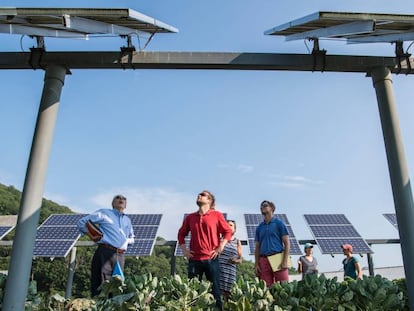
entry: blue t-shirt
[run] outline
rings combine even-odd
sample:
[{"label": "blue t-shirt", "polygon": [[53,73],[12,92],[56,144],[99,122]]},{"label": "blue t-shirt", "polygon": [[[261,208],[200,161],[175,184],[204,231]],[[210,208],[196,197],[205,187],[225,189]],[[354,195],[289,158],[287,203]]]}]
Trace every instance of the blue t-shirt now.
[{"label": "blue t-shirt", "polygon": [[287,227],[282,221],[275,217],[268,223],[264,222],[260,223],[256,229],[255,236],[255,241],[260,243],[260,249],[259,251],[260,255],[270,255],[275,253],[279,253],[284,251],[284,246],[282,241],[282,237],[288,234]]},{"label": "blue t-shirt", "polygon": [[344,276],[348,276],[354,279],[358,278],[357,277],[357,272],[355,266],[356,263],[358,263],[358,259],[355,257],[351,257],[347,263],[346,260],[347,260],[346,257],[343,261],[344,272]]}]

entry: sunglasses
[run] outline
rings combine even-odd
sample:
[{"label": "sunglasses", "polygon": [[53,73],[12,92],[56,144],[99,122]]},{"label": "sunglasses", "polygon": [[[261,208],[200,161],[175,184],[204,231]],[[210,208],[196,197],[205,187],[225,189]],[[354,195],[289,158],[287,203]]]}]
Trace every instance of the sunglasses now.
[{"label": "sunglasses", "polygon": [[203,192],[201,193],[199,193],[199,195],[205,197],[203,196],[208,197],[209,197],[211,196],[207,193]]},{"label": "sunglasses", "polygon": [[127,198],[126,197],[119,195],[117,195],[117,197],[116,195],[114,199],[118,199],[125,200],[126,202]]}]

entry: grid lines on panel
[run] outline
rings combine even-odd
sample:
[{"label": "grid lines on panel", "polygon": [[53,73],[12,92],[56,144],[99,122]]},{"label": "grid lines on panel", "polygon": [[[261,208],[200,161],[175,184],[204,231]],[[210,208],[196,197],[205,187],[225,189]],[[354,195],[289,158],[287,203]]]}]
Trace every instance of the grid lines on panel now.
[{"label": "grid lines on panel", "polygon": [[135,237],[133,245],[129,245],[125,254],[127,256],[150,256],[152,252],[155,245],[157,233],[162,216],[162,214],[132,214],[127,216],[131,219]]},{"label": "grid lines on panel", "polygon": [[0,226],[0,239],[3,239],[14,227],[15,226]]},{"label": "grid lines on panel", "polygon": [[40,225],[37,230],[34,250],[33,252],[33,256],[38,257],[66,257],[70,250],[75,244],[77,240],[81,235],[77,228],[77,224],[78,220],[87,214],[53,214],[48,217],[43,224]]},{"label": "grid lines on panel", "polygon": [[374,253],[363,238],[360,235],[346,217],[344,214],[305,214],[304,217],[319,248],[322,254],[341,254],[343,253],[341,245],[346,244],[351,244],[353,247],[353,253]]},{"label": "grid lines on panel", "polygon": [[[257,226],[263,221],[263,215],[259,214],[244,214],[245,221],[248,238],[248,242],[250,253],[250,255],[253,255],[255,251],[255,234]],[[274,216],[284,222],[287,228],[289,234],[290,248],[290,255],[303,255],[298,242],[295,236],[292,228],[286,214],[274,214]]]},{"label": "grid lines on panel", "polygon": [[398,228],[398,224],[396,216],[396,214],[386,213],[382,215],[396,228],[397,230]]}]

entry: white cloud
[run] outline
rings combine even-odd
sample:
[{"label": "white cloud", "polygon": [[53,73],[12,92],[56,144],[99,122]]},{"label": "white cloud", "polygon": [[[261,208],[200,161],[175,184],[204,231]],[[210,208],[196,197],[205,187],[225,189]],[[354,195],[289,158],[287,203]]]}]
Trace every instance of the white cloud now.
[{"label": "white cloud", "polygon": [[243,173],[249,173],[253,171],[254,169],[254,167],[249,165],[241,164],[240,163],[237,167],[237,170]]},{"label": "white cloud", "polygon": [[240,172],[244,174],[253,172],[254,170],[254,166],[249,165],[245,164],[232,165],[230,164],[219,164],[218,167],[224,169],[232,170]]},{"label": "white cloud", "polygon": [[270,184],[276,186],[287,188],[301,188],[312,185],[323,184],[324,182],[320,180],[316,180],[304,177],[305,176],[294,176],[288,175],[272,174],[268,176],[272,179],[276,179],[271,181],[270,180]]}]

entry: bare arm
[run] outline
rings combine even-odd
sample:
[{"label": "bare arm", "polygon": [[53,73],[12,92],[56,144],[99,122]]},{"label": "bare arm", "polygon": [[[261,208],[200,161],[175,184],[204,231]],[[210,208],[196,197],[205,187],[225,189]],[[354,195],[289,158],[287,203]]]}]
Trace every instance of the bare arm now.
[{"label": "bare arm", "polygon": [[260,243],[256,241],[255,246],[255,272],[256,276],[259,276],[260,274],[259,260],[260,256]]},{"label": "bare arm", "polygon": [[362,277],[363,273],[362,272],[361,266],[359,262],[355,262],[355,268],[357,272],[357,279],[363,278]]},{"label": "bare arm", "polygon": [[284,249],[283,258],[281,265],[281,268],[285,269],[289,268],[288,265],[288,259],[290,255],[290,244],[289,237],[288,235],[284,235],[282,238],[282,241],[284,245]]}]

